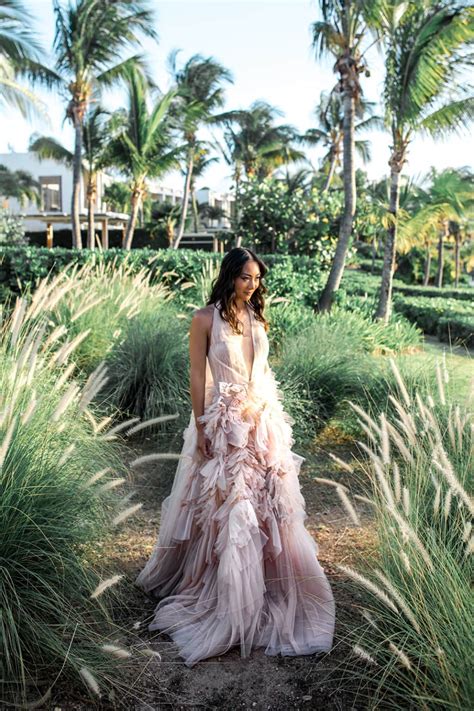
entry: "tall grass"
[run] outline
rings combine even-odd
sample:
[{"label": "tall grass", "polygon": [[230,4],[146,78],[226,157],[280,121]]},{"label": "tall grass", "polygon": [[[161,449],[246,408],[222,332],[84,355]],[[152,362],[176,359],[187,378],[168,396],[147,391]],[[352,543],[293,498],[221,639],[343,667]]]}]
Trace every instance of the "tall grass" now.
[{"label": "tall grass", "polygon": [[150,311],[141,313],[127,323],[122,333],[122,339],[114,344],[106,359],[108,381],[101,395],[107,399],[107,404],[116,408],[127,416],[150,419],[166,414],[178,413],[180,418],[174,427],[182,428],[185,418],[189,418],[190,399],[189,390],[188,320],[179,318],[178,312],[169,305],[155,312]]},{"label": "tall grass", "polygon": [[78,369],[86,374],[92,372],[105,357],[114,344],[123,338],[122,333],[130,321],[139,314],[156,313],[173,295],[162,283],[151,284],[151,272],[143,268],[137,272],[132,263],[127,260],[120,264],[114,260],[108,264],[99,258],[83,265],[70,265],[54,276],[45,278],[38,282],[32,294],[25,294],[24,298],[30,302],[26,318],[31,322],[47,314],[51,324],[67,333],[69,338],[84,336],[75,349],[74,361]]},{"label": "tall grass", "polygon": [[[76,682],[80,678],[90,691],[91,679],[99,679],[101,686],[110,684],[118,661],[101,648],[111,630],[109,606],[105,595],[91,597],[99,582],[99,574],[88,565],[84,550],[111,530],[111,520],[122,508],[117,496],[124,473],[115,440],[106,437],[110,418],[99,419],[91,401],[104,382],[104,371],[100,366],[82,386],[71,378],[75,344],[79,341],[56,329],[49,319],[53,304],[46,300],[39,306],[39,299],[34,297],[30,304],[19,298],[10,318],[5,321],[0,333],[0,517],[0,688],[2,701],[23,702],[39,695],[46,678],[52,687],[58,675],[65,675]],[[118,598],[118,589],[110,589],[111,593]]]},{"label": "tall grass", "polygon": [[362,589],[366,602],[360,607],[361,621],[350,633],[353,655],[359,662],[348,670],[367,686],[371,707],[431,709],[471,709],[474,696],[474,683],[471,666],[472,650],[472,627],[474,608],[471,585],[474,539],[471,526],[474,510],[472,495],[473,476],[473,426],[472,409],[452,403],[439,363],[436,372],[437,390],[429,395],[411,394],[403,378],[392,362],[397,384],[390,396],[396,414],[383,412],[376,418],[358,408],[357,413],[369,436],[359,444],[368,456],[365,470],[372,487],[372,504],[378,537],[378,565],[368,563],[362,571],[340,565],[340,571]]},{"label": "tall grass", "polygon": [[311,326],[283,343],[281,354],[275,365],[276,376],[281,385],[289,412],[295,420],[295,434],[299,440],[307,440],[339,411],[341,402],[350,398],[360,402],[366,402],[368,397],[367,393],[376,393],[382,388],[383,374],[382,364],[367,354],[361,341],[353,332],[346,330],[344,319],[335,320],[331,322],[326,319],[315,318]]},{"label": "tall grass", "polygon": [[[395,350],[398,324],[385,325],[368,321],[362,315],[335,308],[328,314],[314,316],[305,323],[310,324],[297,329],[284,338],[276,358],[274,368],[284,394],[287,408],[295,420],[295,433],[298,441],[307,442],[331,419],[347,434],[360,435],[360,426],[348,402],[352,400],[374,412],[393,407],[388,394],[396,383],[387,355]],[[408,356],[402,359],[402,368],[410,391],[429,392],[433,387],[436,378],[419,363],[413,364]],[[419,335],[410,328],[406,340],[401,339],[399,350],[405,352],[418,342]],[[387,346],[391,341],[394,348]]]},{"label": "tall grass", "polygon": [[346,309],[336,305],[329,312],[323,314],[319,317],[329,325],[344,320],[346,332],[353,334],[354,338],[358,339],[367,352],[373,354],[383,354],[383,355],[412,352],[420,349],[423,336],[422,331],[399,314],[394,313],[387,324],[379,320],[372,320],[373,309],[366,309],[366,302],[358,306],[352,303]]}]

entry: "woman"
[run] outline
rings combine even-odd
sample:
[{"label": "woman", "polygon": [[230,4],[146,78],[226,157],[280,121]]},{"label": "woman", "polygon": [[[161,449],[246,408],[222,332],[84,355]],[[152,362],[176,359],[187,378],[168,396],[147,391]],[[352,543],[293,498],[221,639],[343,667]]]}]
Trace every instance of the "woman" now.
[{"label": "woman", "polygon": [[318,547],[303,523],[307,516],[298,478],[303,458],[292,452],[292,420],[282,408],[281,396],[268,362],[268,324],[263,315],[266,266],[250,249],[234,248],[224,258],[207,306],[195,312],[190,328],[190,374],[192,409],[189,425],[184,432],[184,444],[170,495],[163,501],[159,538],[147,564],[135,583],[155,597],[160,597],[149,630],[163,630],[173,638],[187,667],[239,645],[244,658],[255,647],[263,647],[266,654],[299,655],[331,650],[335,621],[334,600],[330,586],[317,557]]}]

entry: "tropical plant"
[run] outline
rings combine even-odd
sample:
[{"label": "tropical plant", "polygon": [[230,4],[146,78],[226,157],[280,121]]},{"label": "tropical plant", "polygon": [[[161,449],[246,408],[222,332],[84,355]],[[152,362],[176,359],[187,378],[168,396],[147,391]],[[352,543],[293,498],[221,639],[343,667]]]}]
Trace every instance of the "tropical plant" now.
[{"label": "tropical plant", "polygon": [[389,161],[391,182],[389,212],[392,217],[385,242],[384,261],[380,291],[375,317],[386,320],[390,318],[393,273],[395,260],[401,171],[407,160],[407,150],[415,134],[422,133],[440,138],[455,130],[462,130],[474,113],[474,98],[469,95],[469,88],[461,79],[469,60],[465,49],[473,34],[474,10],[461,2],[440,3],[436,2],[410,3],[392,4],[379,14],[378,23],[385,36],[386,52],[386,71],[384,93],[386,124],[390,127],[392,139],[391,155]]},{"label": "tropical plant", "polygon": [[[225,127],[225,139],[227,150],[228,162],[241,166],[247,178],[260,177],[269,177],[276,168],[287,162],[292,162],[290,147],[290,141],[295,140],[297,133],[293,126],[287,125],[275,125],[275,119],[283,114],[280,110],[263,101],[255,101],[248,110],[235,110],[221,114],[218,119]],[[299,161],[305,156],[300,152],[294,151]]]},{"label": "tropical plant", "polygon": [[181,212],[181,207],[179,203],[174,203],[156,201],[152,202],[150,211],[149,220],[145,225],[145,227],[152,237],[164,231],[169,246],[171,247],[174,239],[176,225],[179,219]]},{"label": "tropical plant", "polygon": [[[119,110],[114,116],[111,124],[114,134],[108,145],[105,161],[122,171],[130,180],[130,215],[122,245],[124,249],[130,250],[138,217],[147,189],[147,179],[160,177],[173,168],[177,168],[184,147],[174,145],[170,119],[170,107],[177,93],[174,89],[162,95],[151,94],[146,77],[137,68],[130,68],[127,72],[128,77],[127,82],[128,106],[126,110]],[[152,108],[148,108],[150,100],[154,101]]]},{"label": "tropical plant", "polygon": [[430,185],[426,192],[426,203],[414,216],[408,227],[419,235],[438,234],[438,265],[435,285],[441,287],[443,283],[444,257],[444,246],[446,241],[453,237],[455,244],[455,272],[456,286],[459,282],[461,226],[472,212],[474,204],[474,196],[472,192],[473,175],[469,167],[459,169],[448,169],[438,173],[433,167],[429,174]]},{"label": "tropical plant", "polygon": [[128,209],[130,200],[130,190],[127,182],[115,181],[104,187],[103,199],[111,210],[117,212],[126,213]]},{"label": "tropical plant", "polygon": [[[366,231],[370,232],[372,239],[372,272],[374,271],[375,259],[381,248],[383,251],[384,238],[393,218],[388,211],[390,198],[390,181],[387,177],[368,184],[366,188],[361,190],[357,211],[361,208],[362,216],[356,215],[354,224],[358,237]],[[413,217],[427,201],[427,194],[419,182],[413,178],[403,177],[400,183],[399,207],[398,220],[399,224],[398,249],[399,253],[406,253],[420,244],[420,233],[416,230],[410,228],[410,222]],[[371,226],[367,231],[367,218]],[[364,201],[369,204],[364,205]]]},{"label": "tropical plant", "polygon": [[[319,103],[314,112],[318,125],[317,127],[308,129],[301,137],[302,142],[309,145],[322,145],[328,149],[322,160],[322,164],[326,172],[326,176],[323,191],[329,190],[335,170],[340,165],[344,133],[343,128],[344,117],[341,96],[339,92],[333,91],[329,93],[321,92]],[[354,125],[354,133],[359,134],[370,129],[379,129],[383,127],[383,118],[374,115],[375,103],[361,98],[355,105],[355,116],[358,120]],[[370,160],[370,145],[368,140],[354,140],[354,147],[365,164]]]},{"label": "tropical plant", "polygon": [[177,249],[184,234],[194,165],[198,144],[197,134],[200,127],[215,121],[215,110],[223,106],[224,98],[223,82],[233,82],[230,72],[212,57],[206,58],[199,54],[193,55],[181,69],[177,67],[177,51],[173,51],[168,60],[170,70],[177,90],[177,100],[174,107],[176,121],[186,146],[186,166],[181,215],[175,239],[172,246]]},{"label": "tropical plant", "polygon": [[334,260],[324,289],[318,303],[318,311],[328,311],[331,307],[334,292],[338,289],[343,273],[356,205],[355,165],[354,161],[355,143],[355,124],[356,108],[361,96],[360,74],[367,71],[362,51],[362,46],[368,34],[368,22],[374,5],[361,0],[320,0],[318,4],[323,18],[312,25],[313,47],[318,58],[326,54],[332,55],[336,60],[334,69],[339,75],[338,90],[342,96],[343,118],[343,164],[344,212],[340,223],[339,236]]},{"label": "tropical plant", "polygon": [[22,170],[16,170],[12,171],[2,164],[0,164],[0,195],[6,199],[13,198],[17,199],[21,205],[29,201],[39,204],[40,200],[40,185],[29,172]]},{"label": "tropical plant", "polygon": [[275,125],[276,118],[283,115],[280,110],[261,100],[255,102],[246,110],[235,110],[223,113],[217,119],[224,127],[224,145],[217,143],[227,164],[232,167],[235,194],[234,229],[237,233],[237,247],[241,244],[243,235],[239,232],[241,187],[243,175],[249,180],[256,178],[268,178],[281,166],[306,160],[305,155],[294,146],[298,136],[295,127],[285,124]]},{"label": "tropical plant", "polygon": [[12,214],[6,209],[0,208],[0,246],[23,246],[28,244],[28,240],[25,235],[24,221],[23,218]]},{"label": "tropical plant", "polygon": [[44,118],[46,112],[44,103],[26,86],[20,83],[18,79],[26,76],[34,80],[41,74],[45,75],[49,72],[40,62],[42,51],[35,38],[35,33],[33,29],[33,18],[21,0],[0,0],[0,101],[5,107],[18,109],[23,116],[39,114]]},{"label": "tropical plant", "polygon": [[146,0],[85,0],[69,1],[65,7],[58,0],[54,0],[54,10],[56,18],[56,29],[53,47],[56,60],[55,82],[68,101],[66,115],[74,127],[75,144],[73,162],[73,187],[71,208],[73,247],[82,248],[79,216],[80,210],[79,199],[83,152],[83,124],[92,98],[96,98],[99,91],[114,84],[125,77],[129,69],[143,64],[138,54],[123,60],[118,60],[127,48],[135,46],[139,42],[140,34],[156,39],[153,13],[148,7]]}]

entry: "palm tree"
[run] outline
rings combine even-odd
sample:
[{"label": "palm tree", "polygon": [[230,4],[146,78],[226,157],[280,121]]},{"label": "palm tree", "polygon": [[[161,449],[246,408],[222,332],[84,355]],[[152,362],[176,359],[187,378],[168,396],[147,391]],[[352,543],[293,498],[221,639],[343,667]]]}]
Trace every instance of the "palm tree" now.
[{"label": "palm tree", "polygon": [[141,71],[134,68],[128,71],[128,110],[117,112],[112,123],[114,133],[108,145],[104,162],[121,170],[130,180],[130,217],[124,236],[122,247],[128,251],[131,247],[139,213],[146,193],[146,184],[148,179],[161,177],[170,170],[178,167],[184,148],[173,146],[171,131],[170,110],[172,103],[176,96],[176,91],[172,90],[156,99],[151,109],[148,108],[151,98],[147,80]]},{"label": "palm tree", "polygon": [[[296,149],[293,144],[298,138],[297,132],[292,126],[284,124],[275,124],[276,119],[284,113],[262,100],[253,102],[249,109],[228,111],[219,115],[216,120],[224,126],[224,146],[216,141],[225,161],[232,169],[234,183],[235,201],[233,227],[237,232],[240,218],[239,209],[240,187],[244,174],[247,179],[267,177],[273,173],[278,167],[306,160],[305,155]],[[237,234],[236,247],[241,245],[241,235]]]},{"label": "palm tree", "polygon": [[359,75],[363,72],[367,72],[361,49],[369,28],[370,13],[376,3],[363,0],[318,0],[322,18],[312,25],[313,39],[313,47],[318,58],[328,53],[337,59],[333,68],[339,75],[338,91],[341,93],[343,110],[343,169],[344,207],[335,254],[327,281],[317,305],[318,311],[328,311],[331,307],[334,292],[338,289],[343,273],[352,227],[356,204],[355,164],[354,160],[355,144],[355,123],[356,107],[361,95]]},{"label": "palm tree", "polygon": [[217,120],[225,126],[224,140],[226,144],[225,157],[227,163],[233,164],[240,174],[243,169],[247,178],[260,177],[267,177],[278,167],[289,162],[294,162],[304,159],[304,155],[291,146],[291,142],[296,140],[297,132],[292,126],[284,124],[275,125],[276,117],[284,115],[280,110],[261,100],[254,102],[248,110],[234,110],[220,114]]},{"label": "palm tree", "polygon": [[181,216],[176,237],[173,243],[173,248],[177,249],[184,233],[186,221],[197,141],[197,132],[202,125],[211,124],[215,121],[215,110],[223,106],[224,98],[223,82],[233,82],[231,73],[219,63],[211,57],[205,58],[199,54],[193,55],[186,63],[182,69],[178,69],[176,61],[178,52],[174,51],[170,56],[168,62],[178,93],[178,99],[175,105],[179,127],[187,147],[186,156],[186,167]]},{"label": "palm tree", "polygon": [[198,205],[199,212],[202,217],[208,221],[208,227],[211,221],[217,221],[222,219],[228,217],[227,213],[222,207],[218,206],[210,205],[206,203]]},{"label": "palm tree", "polygon": [[203,141],[197,141],[195,153],[193,159],[193,164],[190,185],[190,191],[193,215],[193,227],[195,232],[198,232],[199,226],[199,211],[196,196],[196,179],[201,177],[209,167],[209,166],[218,161],[217,156],[210,156],[210,143]]},{"label": "palm tree", "polygon": [[277,178],[284,181],[288,194],[292,194],[298,191],[308,192],[311,187],[314,176],[314,170],[309,168],[302,167],[296,170],[294,173],[290,174],[288,170],[285,173],[284,178]]},{"label": "palm tree", "polygon": [[39,205],[40,197],[40,184],[35,180],[31,174],[23,170],[10,171],[5,165],[0,164],[0,195],[8,200],[10,198],[14,198],[18,200],[21,205],[29,200]]},{"label": "palm tree", "polygon": [[130,200],[130,191],[126,182],[116,181],[104,187],[103,198],[110,210],[117,212],[125,213],[128,208]]},{"label": "palm tree", "polygon": [[158,202],[154,202],[151,208],[150,223],[146,226],[152,236],[156,234],[157,229],[164,227],[169,247],[171,247],[174,239],[176,225],[180,216],[181,211],[181,207],[179,203]]},{"label": "palm tree", "polygon": [[433,167],[429,175],[430,183],[423,196],[423,201],[419,208],[409,221],[403,225],[402,234],[408,233],[416,236],[418,240],[422,240],[427,250],[424,285],[428,283],[431,258],[431,242],[437,235],[438,249],[438,266],[435,281],[436,286],[441,287],[443,282],[444,258],[444,248],[446,241],[453,237],[455,244],[455,255],[456,285],[459,280],[461,226],[472,212],[474,201],[472,190],[473,173],[466,167],[459,169],[446,169],[439,174]]},{"label": "palm tree", "polygon": [[407,151],[414,134],[421,132],[437,137],[443,137],[451,131],[462,129],[474,114],[474,98],[466,96],[463,83],[459,81],[468,61],[464,49],[473,36],[472,10],[456,2],[445,4],[427,2],[398,5],[397,10],[380,18],[386,37],[387,52],[385,86],[384,91],[386,122],[391,130],[392,141],[390,161],[391,183],[389,211],[393,218],[386,237],[382,278],[375,318],[387,321],[390,317],[393,273],[395,263],[400,177],[403,166],[407,160]]},{"label": "palm tree", "polygon": [[45,107],[43,102],[27,87],[18,82],[18,78],[27,76],[31,79],[37,79],[40,73],[45,79],[50,73],[40,62],[42,51],[34,36],[33,25],[33,19],[21,0],[0,0],[0,100],[6,107],[18,109],[23,116],[27,117],[32,114],[45,115]]},{"label": "palm tree", "polygon": [[139,32],[156,40],[157,36],[153,27],[154,19],[153,12],[147,8],[147,0],[84,0],[68,1],[67,7],[63,7],[58,0],[54,0],[54,10],[56,17],[56,28],[53,47],[56,58],[56,82],[68,99],[66,115],[74,127],[75,143],[73,163],[73,187],[71,208],[73,244],[76,248],[81,248],[79,195],[80,191],[83,131],[84,119],[91,101],[101,88],[108,87],[126,76],[127,69],[142,62],[137,55],[124,60],[119,60],[126,49],[139,43]]},{"label": "palm tree", "polygon": [[[83,148],[83,155],[81,163],[81,171],[86,189],[86,201],[88,217],[88,228],[87,247],[93,250],[95,246],[95,207],[97,196],[97,175],[104,165],[106,146],[110,135],[108,127],[104,120],[105,111],[101,107],[97,107],[86,114],[82,128],[83,132],[82,144]],[[33,135],[28,149],[33,152],[41,159],[52,159],[72,168],[74,161],[74,151],[68,149],[53,137]]]},{"label": "palm tree", "polygon": [[[321,162],[327,169],[326,179],[322,191],[324,192],[328,190],[332,181],[336,167],[340,166],[343,140],[344,135],[343,126],[344,117],[341,96],[339,92],[321,92],[319,104],[313,112],[318,122],[318,127],[308,129],[301,137],[302,142],[309,145],[322,145],[328,150]],[[375,104],[360,97],[355,106],[355,117],[360,120],[354,124],[354,135],[359,134],[367,130],[383,128],[383,118],[374,115]],[[369,144],[368,140],[359,140],[354,141],[354,147],[365,164],[371,159]]]}]

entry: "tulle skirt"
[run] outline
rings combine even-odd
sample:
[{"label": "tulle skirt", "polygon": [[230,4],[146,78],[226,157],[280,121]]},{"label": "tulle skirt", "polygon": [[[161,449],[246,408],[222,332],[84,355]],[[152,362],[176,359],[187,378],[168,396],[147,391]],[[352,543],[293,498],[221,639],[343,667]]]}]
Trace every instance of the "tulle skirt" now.
[{"label": "tulle skirt", "polygon": [[201,419],[211,444],[212,459],[204,459],[197,449],[197,433],[193,416],[183,434],[184,442],[171,493],[162,503],[159,538],[147,564],[137,577],[136,584],[159,601],[148,629],[166,632],[175,642],[186,665],[191,667],[200,660],[222,654],[239,645],[242,657],[248,656],[252,648],[262,647],[267,655],[295,656],[331,650],[335,620],[335,606],[331,588],[318,558],[318,545],[304,525],[307,516],[298,478],[303,458],[292,451],[291,419],[284,410],[278,392],[263,395],[250,385],[219,382]]}]

